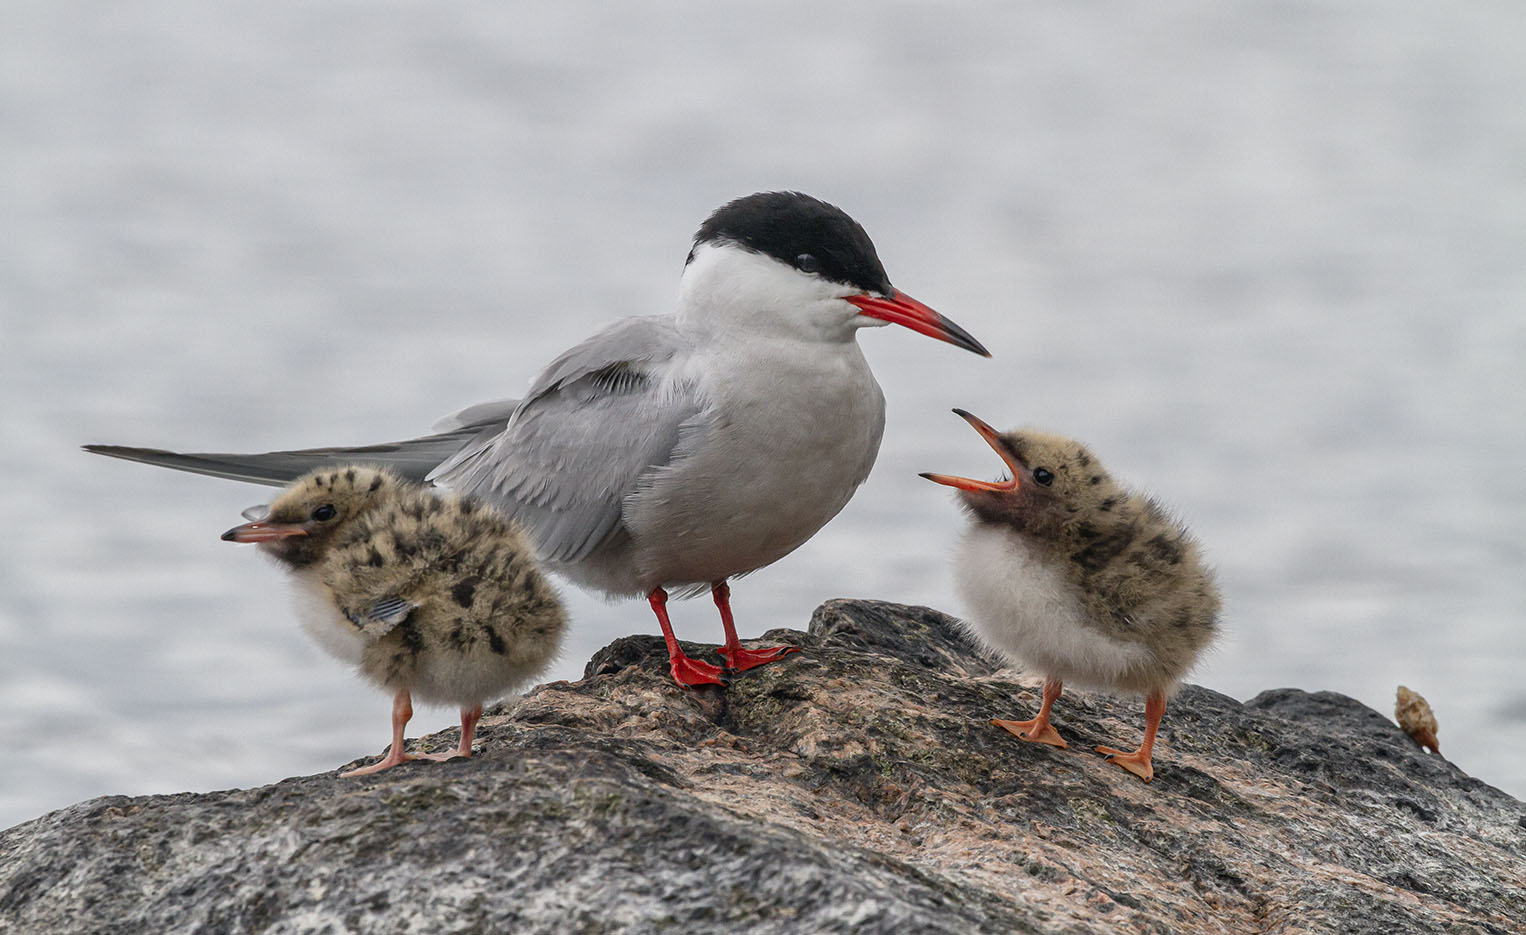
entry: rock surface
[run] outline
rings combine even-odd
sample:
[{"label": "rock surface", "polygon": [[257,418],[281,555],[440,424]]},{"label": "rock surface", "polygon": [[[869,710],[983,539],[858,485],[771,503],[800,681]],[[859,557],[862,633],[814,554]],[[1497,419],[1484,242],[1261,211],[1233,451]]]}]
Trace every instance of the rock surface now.
[{"label": "rock surface", "polygon": [[[357,780],[326,773],[243,791],[91,800],[0,833],[0,932],[40,932],[499,932],[1294,933],[1520,933],[1526,929],[1526,807],[1420,748],[1383,716],[1342,695],[1278,689],[1245,703],[1187,686],[1167,710],[1149,786],[1088,751],[1095,742],[1134,747],[1143,719],[1139,701],[1067,692],[1054,718],[1071,749],[1020,743],[986,722],[993,716],[1029,716],[1039,681],[992,665],[937,611],[879,603],[835,600],[817,610],[808,634],[774,631],[806,652],[738,676],[728,689],[681,690],[670,682],[657,637],[625,637],[596,654],[581,682],[548,684],[483,719],[477,756],[444,764],[415,763]],[[430,750],[455,744],[450,731],[421,741]]]}]

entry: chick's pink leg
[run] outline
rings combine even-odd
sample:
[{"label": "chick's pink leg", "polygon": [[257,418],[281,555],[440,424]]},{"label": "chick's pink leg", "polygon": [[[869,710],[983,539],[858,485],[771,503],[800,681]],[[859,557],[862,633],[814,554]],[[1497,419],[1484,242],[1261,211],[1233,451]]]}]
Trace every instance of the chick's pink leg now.
[{"label": "chick's pink leg", "polygon": [[673,632],[666,609],[667,593],[661,588],[656,588],[648,594],[649,602],[658,619],[669,653],[671,675],[678,684],[689,687],[707,684],[727,685],[721,668],[699,660],[694,660],[683,653]]},{"label": "chick's pink leg", "polygon": [[461,712],[461,740],[458,748],[457,755],[463,757],[470,757],[472,750],[472,745],[475,735],[475,729],[483,711],[483,706],[479,704],[468,710],[464,708]]},{"label": "chick's pink leg", "polygon": [[743,671],[778,660],[787,654],[801,651],[796,646],[782,645],[750,649],[743,648],[740,644],[729,603],[729,585],[723,580],[712,584],[712,595],[721,616],[725,635],[725,644],[718,651],[725,661],[727,668],[736,671]]},{"label": "chick's pink leg", "polygon": [[456,750],[437,753],[419,753],[414,756],[423,759],[427,759],[438,762],[460,757],[470,757],[475,733],[475,728],[483,709],[480,704],[472,708],[464,708],[460,710],[461,728],[461,740]]},{"label": "chick's pink leg", "polygon": [[404,762],[419,758],[404,751],[404,729],[412,715],[411,695],[407,689],[399,689],[395,695],[392,713],[392,742],[386,757],[377,763],[345,772],[340,775],[346,777],[372,774],[392,767]]},{"label": "chick's pink leg", "polygon": [[1060,679],[1047,676],[1044,683],[1041,708],[1035,718],[1025,721],[1015,721],[999,719],[992,719],[990,723],[1003,729],[1025,741],[1047,744],[1061,748],[1067,748],[1068,744],[1058,733],[1050,723],[1050,712],[1053,705],[1062,693],[1063,685]]},{"label": "chick's pink leg", "polygon": [[1147,697],[1146,704],[1146,728],[1142,744],[1136,751],[1128,752],[1105,746],[1096,746],[1094,751],[1106,755],[1109,761],[1138,776],[1146,782],[1150,782],[1153,777],[1152,757],[1151,752],[1160,721],[1166,708],[1166,697],[1164,692],[1156,692]]}]

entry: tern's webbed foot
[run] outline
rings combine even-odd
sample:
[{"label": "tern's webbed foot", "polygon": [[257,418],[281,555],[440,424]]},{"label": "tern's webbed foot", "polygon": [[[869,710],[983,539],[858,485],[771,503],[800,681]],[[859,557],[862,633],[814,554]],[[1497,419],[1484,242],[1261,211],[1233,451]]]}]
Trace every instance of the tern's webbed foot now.
[{"label": "tern's webbed foot", "polygon": [[1058,733],[1047,718],[1035,718],[1027,721],[1015,721],[999,719],[992,719],[990,723],[1005,730],[1024,741],[1046,744],[1060,748],[1068,748],[1068,744]]},{"label": "tern's webbed foot", "polygon": [[750,649],[739,646],[733,651],[722,645],[717,651],[725,661],[727,669],[739,672],[776,661],[791,653],[800,652],[800,648],[790,645],[780,645]]},{"label": "tern's webbed foot", "polygon": [[670,671],[673,678],[680,686],[691,687],[712,684],[725,686],[729,684],[724,675],[724,670],[717,666],[680,654],[670,657]]}]

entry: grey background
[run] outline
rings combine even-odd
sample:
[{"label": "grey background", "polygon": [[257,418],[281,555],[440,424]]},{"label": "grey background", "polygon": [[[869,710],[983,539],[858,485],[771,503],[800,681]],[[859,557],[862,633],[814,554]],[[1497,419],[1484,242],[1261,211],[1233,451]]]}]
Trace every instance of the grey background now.
[{"label": "grey background", "polygon": [[[821,599],[862,595],[958,610],[948,565],[960,520],[948,494],[915,476],[924,469],[992,476],[1000,465],[949,408],[961,405],[999,425],[1039,424],[1087,439],[1112,468],[1174,504],[1206,543],[1226,587],[1228,637],[1193,679],[1242,698],[1278,685],[1346,691],[1386,712],[1401,681],[1429,697],[1440,719],[1442,750],[1465,769],[1519,796],[1526,794],[1525,579],[1525,428],[1526,12],[1517,4],[1173,2],[1142,8],[1094,3],[451,4],[309,2],[84,4],[10,1],[0,11],[0,673],[0,827],[93,795],[244,786],[332,767],[385,745],[388,702],[303,641],[275,566],[216,538],[267,491],[82,455],[84,441],[250,450],[409,437],[460,405],[519,393],[549,357],[616,317],[670,309],[691,232],[717,203],[758,189],[799,188],[839,204],[867,226],[896,285],[960,322],[996,353],[989,362],[896,328],[861,335],[891,407],[880,464],[845,512],[802,550],[733,586],[742,633],[803,624]],[[576,632],[555,677],[576,677],[591,650],[620,634],[657,631],[643,602],[607,605],[568,587]],[[682,636],[714,641],[721,631],[707,600],[675,607]],[[455,723],[452,711],[418,715],[413,735]]]}]

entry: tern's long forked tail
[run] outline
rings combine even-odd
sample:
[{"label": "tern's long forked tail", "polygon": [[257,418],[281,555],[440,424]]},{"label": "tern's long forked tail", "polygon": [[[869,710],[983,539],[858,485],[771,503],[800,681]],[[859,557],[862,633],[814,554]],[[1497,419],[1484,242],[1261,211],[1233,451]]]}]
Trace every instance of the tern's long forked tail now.
[{"label": "tern's long forked tail", "polygon": [[504,429],[504,420],[493,420],[453,428],[444,432],[403,441],[356,447],[333,447],[259,453],[182,453],[150,448],[92,444],[82,446],[89,452],[198,474],[272,486],[282,486],[310,471],[321,467],[360,464],[385,467],[407,479],[422,483],[433,469],[463,448],[497,434]]}]

